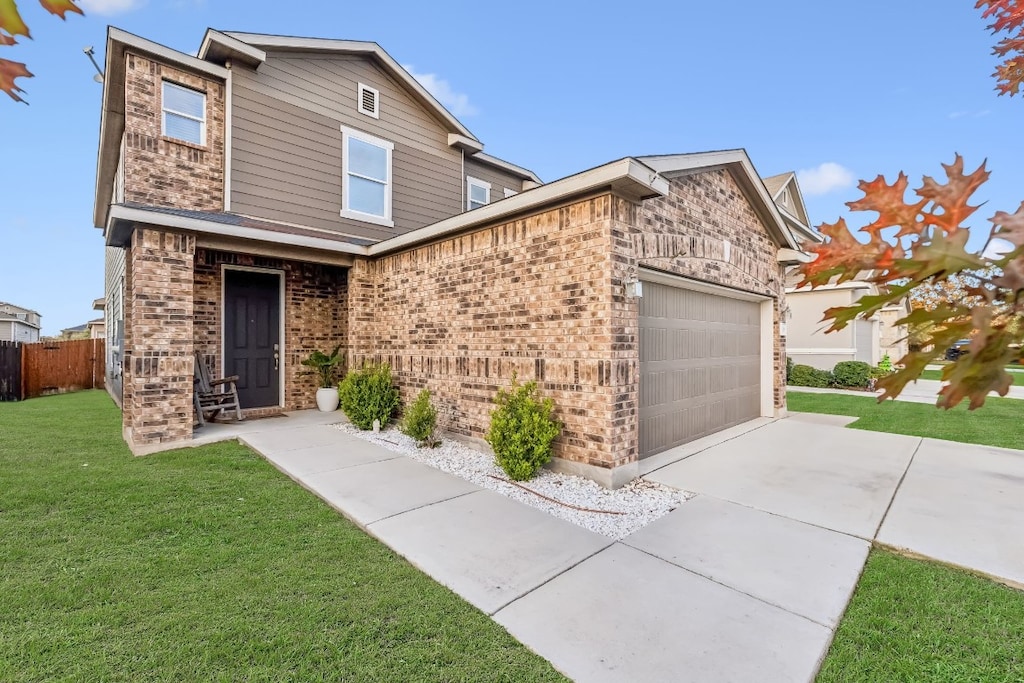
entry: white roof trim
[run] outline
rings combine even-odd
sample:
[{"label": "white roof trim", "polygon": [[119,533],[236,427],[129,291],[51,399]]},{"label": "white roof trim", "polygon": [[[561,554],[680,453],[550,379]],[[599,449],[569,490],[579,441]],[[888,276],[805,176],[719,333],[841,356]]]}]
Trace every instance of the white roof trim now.
[{"label": "white roof trim", "polygon": [[866,289],[877,291],[877,286],[873,283],[862,281],[849,281],[839,284],[828,284],[815,287],[805,286],[801,288],[789,287],[785,290],[787,294],[798,294],[825,291]]},{"label": "white roof trim", "polygon": [[364,255],[367,249],[361,246],[329,239],[271,231],[243,226],[238,226],[157,211],[153,211],[120,205],[114,205],[110,209],[106,233],[109,242],[113,231],[113,224],[118,221],[148,224],[200,233],[277,243],[341,253]]},{"label": "white roof trim", "polygon": [[505,218],[531,210],[540,205],[556,202],[570,196],[611,186],[636,197],[666,195],[669,190],[669,183],[650,168],[634,158],[626,158],[518,194],[514,196],[455,216],[414,231],[374,244],[367,248],[367,255],[374,256],[399,250],[426,241],[434,240],[484,224],[497,222]]},{"label": "white roof trim", "polygon": [[212,76],[227,80],[229,70],[225,68],[143,38],[111,26],[108,31],[108,48],[111,42],[121,43],[127,48],[131,48],[180,66]]},{"label": "white roof trim", "polygon": [[32,328],[37,329],[41,329],[41,325],[38,325],[12,316],[4,317],[8,314],[0,314],[0,322],[12,322],[16,323]]},{"label": "white roof trim", "polygon": [[773,199],[761,179],[744,149],[686,154],[638,157],[639,160],[660,173],[683,172],[718,166],[740,167],[743,171],[746,188],[759,199],[765,214],[773,224],[786,246],[798,250],[796,241]]},{"label": "white roof trim", "polygon": [[241,41],[217,30],[208,28],[198,52],[198,58],[201,60],[206,60],[212,44],[217,43],[222,45],[232,51],[243,55],[253,62],[258,64],[266,61],[266,52]]},{"label": "white roof trim", "polygon": [[543,184],[543,181],[533,172],[529,170],[493,156],[482,152],[478,152],[469,158],[480,161],[502,169],[521,177],[530,180],[539,184]]},{"label": "white roof trim", "polygon": [[237,32],[227,32],[223,34],[255,47],[344,53],[371,54],[381,61],[399,81],[433,109],[438,116],[452,127],[455,132],[479,143],[478,139],[428,91],[379,45],[373,42],[315,38],[306,38]]}]

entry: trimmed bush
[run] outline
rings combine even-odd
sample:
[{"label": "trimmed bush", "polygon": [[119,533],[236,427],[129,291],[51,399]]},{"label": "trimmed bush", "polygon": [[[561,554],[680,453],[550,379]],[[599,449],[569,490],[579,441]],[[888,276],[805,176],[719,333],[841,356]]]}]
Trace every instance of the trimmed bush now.
[{"label": "trimmed bush", "polygon": [[808,365],[797,364],[793,366],[788,384],[795,386],[820,387],[822,388],[830,386],[833,380],[832,374],[828,371],[818,369]]},{"label": "trimmed bush", "polygon": [[386,426],[400,404],[399,391],[393,386],[389,364],[367,365],[361,369],[348,373],[339,386],[340,405],[349,420],[358,428],[364,430],[372,429],[374,419],[379,420],[381,428]]},{"label": "trimmed bush", "polygon": [[440,443],[435,435],[437,412],[430,400],[430,390],[423,389],[405,411],[402,422],[399,427],[403,433],[416,441],[418,447],[428,446],[433,447]]},{"label": "trimmed bush", "polygon": [[878,372],[883,376],[889,374],[891,374],[894,370],[892,362],[888,354],[884,354],[877,367]]},{"label": "trimmed bush", "polygon": [[868,363],[860,361],[844,361],[836,364],[832,373],[836,385],[842,387],[856,387],[858,388],[867,387],[871,378],[871,367]]},{"label": "trimmed bush", "polygon": [[497,464],[512,480],[521,481],[532,478],[551,458],[553,441],[561,433],[561,424],[553,418],[554,404],[552,399],[539,397],[535,381],[520,386],[514,378],[509,390],[500,389],[494,399],[498,407],[491,414],[491,424],[485,438],[494,450]]}]

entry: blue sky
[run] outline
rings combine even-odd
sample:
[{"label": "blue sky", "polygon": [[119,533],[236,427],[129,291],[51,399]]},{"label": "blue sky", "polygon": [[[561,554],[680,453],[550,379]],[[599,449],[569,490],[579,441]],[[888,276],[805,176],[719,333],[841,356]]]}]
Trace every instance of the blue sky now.
[{"label": "blue sky", "polygon": [[799,170],[813,224],[834,220],[846,213],[844,203],[858,197],[855,180],[905,170],[916,187],[922,174],[941,174],[941,164],[961,152],[971,169],[988,157],[992,178],[977,197],[987,203],[977,215],[973,245],[980,248],[995,210],[1014,211],[1024,196],[1021,184],[1023,99],[995,96],[990,36],[971,0],[861,0],[850,4],[807,0],[647,3],[605,9],[595,2],[429,3],[190,0],[81,0],[87,17],[51,18],[32,0],[18,0],[36,39],[0,49],[0,56],[27,63],[37,77],[19,81],[31,106],[18,105],[0,96],[0,122],[4,135],[0,181],[0,299],[39,310],[47,335],[97,316],[90,302],[103,295],[101,234],[91,223],[101,89],[81,48],[92,44],[102,65],[107,23],[180,50],[194,53],[206,28],[376,41],[426,82],[494,154],[527,167],[549,181],[624,156],[745,147],[762,176]]}]

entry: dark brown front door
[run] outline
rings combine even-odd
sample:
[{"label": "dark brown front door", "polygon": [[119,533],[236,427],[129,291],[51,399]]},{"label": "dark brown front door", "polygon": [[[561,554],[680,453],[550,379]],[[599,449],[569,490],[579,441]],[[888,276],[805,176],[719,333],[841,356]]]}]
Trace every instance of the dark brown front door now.
[{"label": "dark brown front door", "polygon": [[275,406],[280,404],[279,370],[280,332],[280,276],[271,273],[225,270],[224,333],[225,375],[239,375],[237,386],[240,404],[244,408]]}]

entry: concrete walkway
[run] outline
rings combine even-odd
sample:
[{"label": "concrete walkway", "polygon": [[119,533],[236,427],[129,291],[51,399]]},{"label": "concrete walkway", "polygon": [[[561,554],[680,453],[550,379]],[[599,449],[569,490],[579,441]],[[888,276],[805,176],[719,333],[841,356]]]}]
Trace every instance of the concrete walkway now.
[{"label": "concrete walkway", "polygon": [[244,433],[239,439],[411,562],[505,626],[516,637],[576,681],[812,681],[858,579],[873,538],[1009,578],[1024,578],[1024,549],[1002,547],[1024,521],[1024,453],[966,447],[908,437],[841,429],[844,418],[808,415],[770,423],[651,472],[647,477],[701,494],[672,513],[618,543],[325,425],[286,426]]}]

